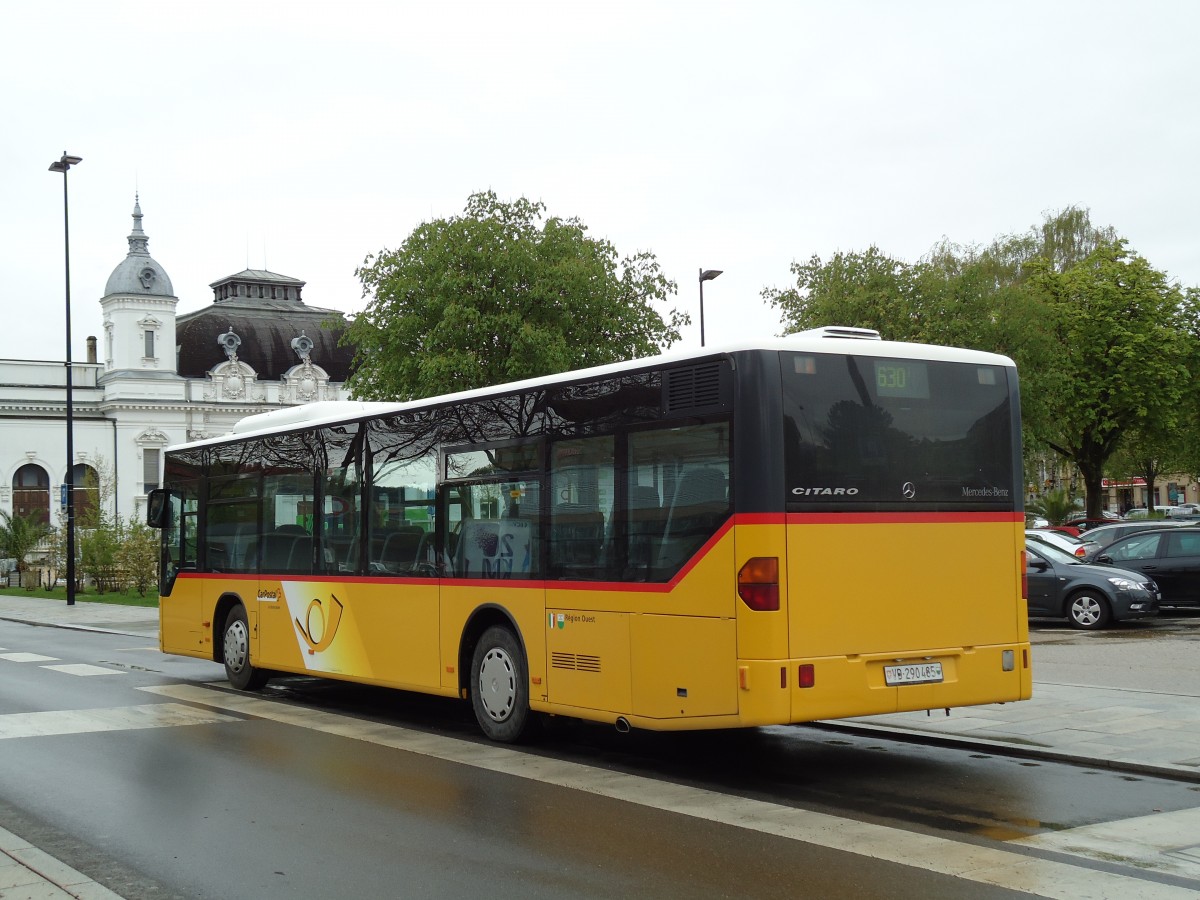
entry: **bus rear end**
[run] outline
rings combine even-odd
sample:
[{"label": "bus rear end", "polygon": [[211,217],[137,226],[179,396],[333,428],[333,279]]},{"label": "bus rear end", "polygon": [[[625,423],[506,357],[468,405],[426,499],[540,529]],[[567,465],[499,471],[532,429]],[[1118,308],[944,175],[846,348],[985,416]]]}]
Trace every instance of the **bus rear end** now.
[{"label": "bus rear end", "polygon": [[[786,659],[777,673],[793,722],[1020,700],[1031,696],[1027,615],[1021,593],[1023,536],[1019,410],[1016,370],[1005,357],[953,349],[869,341],[805,341],[779,355],[783,483],[767,478],[773,491],[782,491],[783,515],[739,516],[739,653],[744,681],[774,680],[774,658],[786,628]],[[755,580],[754,561],[777,559],[778,609],[758,611],[745,597]],[[742,719],[782,718],[777,692],[773,710],[754,708],[762,693],[745,691]]]}]

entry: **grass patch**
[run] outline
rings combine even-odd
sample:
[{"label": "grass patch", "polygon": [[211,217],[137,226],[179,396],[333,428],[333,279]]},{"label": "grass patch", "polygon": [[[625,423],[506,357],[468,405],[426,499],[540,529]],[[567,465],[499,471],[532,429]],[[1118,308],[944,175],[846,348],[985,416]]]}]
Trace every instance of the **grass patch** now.
[{"label": "grass patch", "polygon": [[[76,601],[154,608],[159,607],[157,590],[148,591],[144,597],[133,590],[125,592],[109,592],[105,593],[87,592],[76,592]],[[41,588],[30,589],[0,586],[0,595],[10,595],[36,599],[66,602],[66,587],[59,587],[51,589]]]}]

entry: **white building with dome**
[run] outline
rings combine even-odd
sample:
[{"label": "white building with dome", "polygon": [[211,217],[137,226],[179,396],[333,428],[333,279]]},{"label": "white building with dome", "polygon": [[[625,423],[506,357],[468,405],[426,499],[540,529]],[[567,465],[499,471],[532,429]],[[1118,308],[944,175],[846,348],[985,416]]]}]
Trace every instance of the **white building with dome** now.
[{"label": "white building with dome", "polygon": [[[87,361],[72,363],[74,478],[77,509],[92,501],[85,486],[101,479],[110,486],[109,511],[123,518],[142,513],[146,492],[160,483],[163,449],[170,444],[223,434],[245,415],[314,401],[343,399],[353,351],[338,345],[343,317],[338,311],[307,306],[300,298],[304,281],[266,271],[248,269],[212,283],[212,302],[190,312],[176,313],[179,300],[167,271],[149,253],[139,198],[135,198],[128,253],[110,275],[100,300],[100,338],[88,337]],[[58,524],[66,476],[66,368],[63,360],[0,359],[0,510]],[[81,304],[75,303],[73,330],[79,329]]]}]

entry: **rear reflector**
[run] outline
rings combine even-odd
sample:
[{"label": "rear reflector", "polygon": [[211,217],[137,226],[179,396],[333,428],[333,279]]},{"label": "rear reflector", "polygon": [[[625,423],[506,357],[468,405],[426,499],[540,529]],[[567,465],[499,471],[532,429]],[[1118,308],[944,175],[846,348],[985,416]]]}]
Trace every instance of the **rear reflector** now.
[{"label": "rear reflector", "polygon": [[738,572],[738,595],[750,609],[758,611],[772,611],[780,609],[780,602],[778,578],[778,557],[756,557],[748,560]]},{"label": "rear reflector", "polygon": [[803,688],[812,688],[815,684],[815,668],[813,664],[801,664],[798,668],[798,687]]}]

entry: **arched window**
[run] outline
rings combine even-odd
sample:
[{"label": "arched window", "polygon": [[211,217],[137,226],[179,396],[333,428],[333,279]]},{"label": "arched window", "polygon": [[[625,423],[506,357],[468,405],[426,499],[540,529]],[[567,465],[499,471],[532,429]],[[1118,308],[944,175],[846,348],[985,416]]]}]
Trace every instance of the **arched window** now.
[{"label": "arched window", "polygon": [[30,463],[19,468],[13,478],[13,509],[15,515],[33,519],[40,524],[50,524],[50,482],[48,474],[41,466]]},{"label": "arched window", "polygon": [[99,506],[99,477],[95,468],[86,464],[79,463],[74,466],[72,471],[74,512],[76,522],[84,527],[88,527],[96,524],[95,519]]}]

